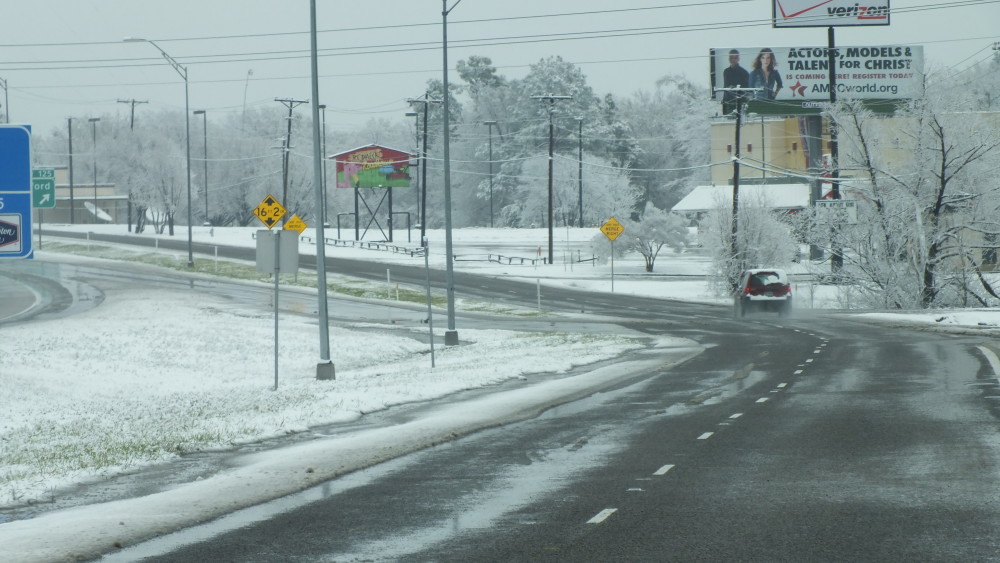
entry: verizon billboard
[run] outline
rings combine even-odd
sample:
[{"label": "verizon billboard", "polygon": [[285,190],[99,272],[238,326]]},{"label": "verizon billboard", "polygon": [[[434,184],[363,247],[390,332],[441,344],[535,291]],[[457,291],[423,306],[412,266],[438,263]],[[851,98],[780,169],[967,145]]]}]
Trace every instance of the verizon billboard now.
[{"label": "verizon billboard", "polygon": [[890,8],[887,0],[773,0],[773,28],[798,27],[864,26],[889,25]]}]

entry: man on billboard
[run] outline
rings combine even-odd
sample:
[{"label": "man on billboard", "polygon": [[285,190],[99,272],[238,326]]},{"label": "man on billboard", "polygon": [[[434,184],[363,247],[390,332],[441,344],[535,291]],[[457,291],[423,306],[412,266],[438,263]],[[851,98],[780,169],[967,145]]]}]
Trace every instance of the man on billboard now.
[{"label": "man on billboard", "polygon": [[[725,88],[745,88],[750,86],[750,76],[748,71],[740,65],[740,52],[736,49],[729,50],[729,65],[723,72],[723,83]],[[727,115],[736,110],[736,102],[738,93],[726,91],[723,96],[723,114]]]}]

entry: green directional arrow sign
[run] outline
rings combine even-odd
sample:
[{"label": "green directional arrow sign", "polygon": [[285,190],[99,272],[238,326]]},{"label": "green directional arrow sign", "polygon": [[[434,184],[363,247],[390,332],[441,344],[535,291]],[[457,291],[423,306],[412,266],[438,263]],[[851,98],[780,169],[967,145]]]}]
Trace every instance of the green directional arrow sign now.
[{"label": "green directional arrow sign", "polygon": [[53,208],[56,206],[55,189],[55,169],[34,169],[32,172],[32,208]]}]

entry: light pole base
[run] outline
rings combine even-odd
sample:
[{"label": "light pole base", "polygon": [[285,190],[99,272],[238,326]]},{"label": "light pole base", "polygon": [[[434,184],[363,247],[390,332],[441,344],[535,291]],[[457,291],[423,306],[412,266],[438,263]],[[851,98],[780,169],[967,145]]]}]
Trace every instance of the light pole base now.
[{"label": "light pole base", "polygon": [[457,330],[450,330],[445,332],[445,346],[454,346],[459,344],[458,334]]},{"label": "light pole base", "polygon": [[317,364],[317,368],[316,377],[317,380],[335,380],[335,365],[331,362],[325,362]]}]

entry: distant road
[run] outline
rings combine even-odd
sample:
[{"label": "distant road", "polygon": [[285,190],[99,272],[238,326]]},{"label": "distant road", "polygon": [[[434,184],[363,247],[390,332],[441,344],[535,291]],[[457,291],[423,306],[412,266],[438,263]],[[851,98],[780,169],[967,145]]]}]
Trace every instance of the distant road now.
[{"label": "distant road", "polygon": [[0,264],[0,284],[4,288],[0,292],[0,322],[18,317],[35,305],[38,295],[17,279]]}]

